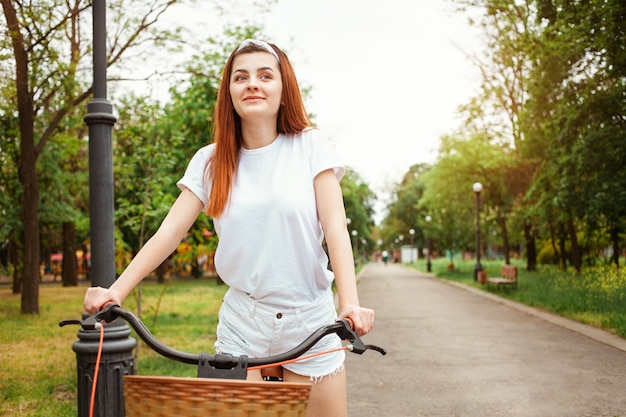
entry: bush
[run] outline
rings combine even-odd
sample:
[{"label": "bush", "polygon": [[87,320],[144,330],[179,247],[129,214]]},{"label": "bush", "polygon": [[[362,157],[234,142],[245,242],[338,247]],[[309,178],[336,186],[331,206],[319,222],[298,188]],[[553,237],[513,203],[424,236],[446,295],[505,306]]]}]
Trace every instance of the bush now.
[{"label": "bush", "polygon": [[542,247],[537,255],[537,260],[538,264],[543,265],[553,265],[558,263],[556,255],[551,244],[547,244]]}]

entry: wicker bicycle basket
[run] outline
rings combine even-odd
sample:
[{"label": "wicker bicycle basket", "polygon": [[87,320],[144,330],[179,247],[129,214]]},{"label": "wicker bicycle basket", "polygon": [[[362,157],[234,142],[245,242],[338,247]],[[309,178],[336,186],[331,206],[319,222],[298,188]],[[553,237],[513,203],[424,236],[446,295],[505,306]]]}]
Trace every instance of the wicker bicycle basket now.
[{"label": "wicker bicycle basket", "polygon": [[255,382],[240,380],[127,375],[123,377],[126,417],[201,417],[212,416],[225,417],[305,417],[311,384],[305,383],[270,382]]}]

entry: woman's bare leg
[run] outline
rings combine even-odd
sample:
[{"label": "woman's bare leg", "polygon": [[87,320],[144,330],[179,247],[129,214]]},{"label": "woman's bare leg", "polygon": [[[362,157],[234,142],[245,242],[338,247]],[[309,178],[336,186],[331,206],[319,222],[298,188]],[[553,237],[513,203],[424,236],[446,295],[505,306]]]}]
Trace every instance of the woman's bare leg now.
[{"label": "woman's bare leg", "polygon": [[[337,373],[332,375],[326,376],[320,381],[313,384],[309,401],[306,417],[347,417],[347,382],[345,368]],[[285,369],[284,372],[284,382],[311,382],[309,377],[296,374]]]}]

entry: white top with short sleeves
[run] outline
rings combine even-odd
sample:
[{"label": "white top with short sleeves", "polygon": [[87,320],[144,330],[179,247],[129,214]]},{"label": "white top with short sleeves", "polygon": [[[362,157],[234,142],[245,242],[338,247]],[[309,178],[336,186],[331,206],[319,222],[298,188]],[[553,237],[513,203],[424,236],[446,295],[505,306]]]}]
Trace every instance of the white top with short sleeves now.
[{"label": "white top with short sleeves", "polygon": [[[270,305],[289,307],[302,307],[328,291],[334,278],[333,274],[328,268],[328,258],[322,247],[323,233],[318,217],[313,182],[318,173],[332,168],[339,181],[345,173],[345,169],[327,138],[317,129],[307,129],[299,134],[291,135],[280,134],[276,140],[267,146],[256,149],[241,149],[229,204],[218,218],[213,218],[219,241],[215,256],[216,271],[228,285],[244,292],[254,299]],[[204,168],[214,149],[212,144],[200,149],[191,160],[183,177],[177,184],[182,189],[188,187],[207,207],[211,184],[204,184]]]}]

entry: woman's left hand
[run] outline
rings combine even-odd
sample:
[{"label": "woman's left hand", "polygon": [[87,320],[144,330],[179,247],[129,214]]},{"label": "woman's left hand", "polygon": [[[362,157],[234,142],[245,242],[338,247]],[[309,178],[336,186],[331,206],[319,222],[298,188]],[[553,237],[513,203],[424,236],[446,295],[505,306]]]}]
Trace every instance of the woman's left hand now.
[{"label": "woman's left hand", "polygon": [[345,319],[349,319],[353,325],[353,330],[360,336],[367,334],[374,326],[375,318],[375,314],[374,310],[368,308],[357,306],[351,306],[346,308],[342,308],[338,316],[338,320]]}]

